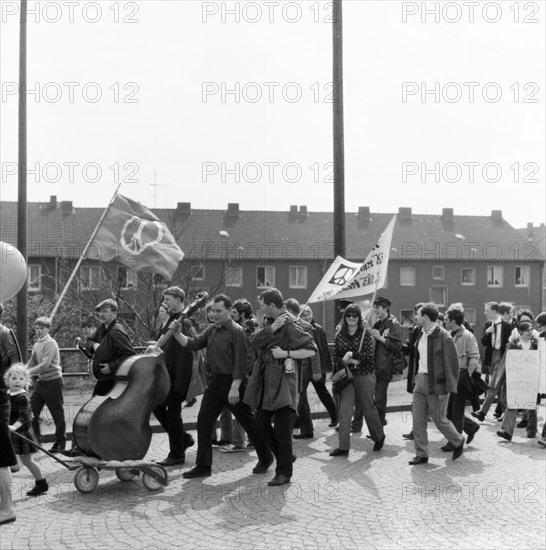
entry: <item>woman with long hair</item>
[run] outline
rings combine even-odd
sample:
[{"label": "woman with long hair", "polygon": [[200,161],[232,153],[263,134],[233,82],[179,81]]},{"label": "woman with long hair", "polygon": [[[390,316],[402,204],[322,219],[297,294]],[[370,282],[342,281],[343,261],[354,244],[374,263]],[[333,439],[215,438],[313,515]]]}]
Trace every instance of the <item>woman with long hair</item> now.
[{"label": "woman with long hair", "polygon": [[348,385],[341,393],[339,399],[339,447],[331,452],[329,456],[345,456],[349,454],[351,421],[356,399],[360,403],[371,438],[375,442],[373,450],[378,452],[383,446],[385,439],[383,428],[379,415],[374,403],[375,388],[374,341],[370,329],[364,326],[360,308],[354,303],[345,308],[340,329],[336,335],[333,360],[335,372],[347,367],[353,375],[353,383]]}]

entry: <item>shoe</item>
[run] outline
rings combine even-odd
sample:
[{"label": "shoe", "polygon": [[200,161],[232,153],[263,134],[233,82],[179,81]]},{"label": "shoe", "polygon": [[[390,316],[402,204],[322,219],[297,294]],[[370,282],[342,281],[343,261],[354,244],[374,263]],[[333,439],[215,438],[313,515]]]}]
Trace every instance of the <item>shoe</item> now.
[{"label": "shoe", "polygon": [[65,444],[58,444],[56,443],[50,448],[49,452],[53,454],[59,453],[65,450]]},{"label": "shoe", "polygon": [[273,456],[272,456],[267,460],[259,460],[257,465],[253,468],[252,472],[255,474],[259,474],[266,473],[271,465],[272,465],[274,460]]},{"label": "shoe", "polygon": [[292,463],[295,463],[297,459],[296,455],[292,455]]},{"label": "shoe", "polygon": [[463,440],[461,444],[453,450],[452,460],[455,460],[459,458],[463,453],[465,441],[465,438],[463,438]]},{"label": "shoe", "polygon": [[369,435],[366,435],[367,440],[368,439],[372,439],[371,435],[367,434]]},{"label": "shoe", "polygon": [[521,420],[517,425],[516,427],[519,428],[527,428],[528,424],[528,421],[526,420]]},{"label": "shoe", "polygon": [[428,463],[428,457],[422,457],[416,456],[416,457],[407,463],[410,465],[416,465]]},{"label": "shoe", "polygon": [[385,434],[381,439],[375,442],[373,449],[373,451],[380,451],[383,447],[386,438]]},{"label": "shoe", "polygon": [[541,439],[537,441],[537,444],[542,446],[546,448],[546,439]]},{"label": "shoe", "polygon": [[192,407],[196,402],[197,401],[196,398],[191,398],[193,399],[188,400],[185,405],[186,409],[188,407]]},{"label": "shoe", "polygon": [[455,447],[449,442],[447,444],[441,447],[441,450],[444,452],[451,452],[455,451]]},{"label": "shoe", "polygon": [[250,441],[247,443],[245,448],[250,449],[254,448],[254,444]]},{"label": "shoe", "polygon": [[[85,456],[83,452],[77,446],[76,448],[72,448],[69,452],[67,456],[72,457],[74,457]],[[64,454],[61,450],[60,452],[63,454]]]},{"label": "shoe", "polygon": [[536,432],[528,432],[527,434],[527,438],[535,438],[536,436]]},{"label": "shoe", "polygon": [[349,452],[349,450],[344,450],[337,448],[335,449],[329,453],[329,456],[334,456],[332,457],[341,456],[348,456]]},{"label": "shoe", "polygon": [[360,433],[362,430],[362,428],[351,427],[351,428],[350,432],[353,433]]},{"label": "shoe", "polygon": [[475,435],[480,428],[480,426],[478,425],[476,425],[475,429],[467,435],[467,439],[466,441],[467,445],[471,443]]},{"label": "shoe", "polygon": [[339,422],[336,420],[332,420],[329,424],[328,426],[332,428],[336,427],[337,426]]},{"label": "shoe", "polygon": [[212,443],[212,445],[217,446],[222,446],[229,445],[230,443],[229,441],[223,440],[213,440]]},{"label": "shoe", "polygon": [[497,416],[495,414],[495,417],[498,422],[502,422],[503,420],[503,415]]},{"label": "shoe", "polygon": [[268,482],[267,485],[272,486],[279,486],[290,483],[291,478],[283,475],[281,474],[276,474],[273,479]]},{"label": "shoe", "polygon": [[191,435],[187,435],[184,439],[184,450],[185,450],[190,447],[194,446],[195,442],[192,436]]},{"label": "shoe", "polygon": [[18,465],[12,465],[14,466],[10,466],[10,469],[11,473],[15,473],[19,471],[20,470],[20,466]]},{"label": "shoe", "polygon": [[480,411],[472,411],[471,414],[471,416],[477,419],[481,422],[484,422],[485,420],[485,415]]},{"label": "shoe", "polygon": [[197,465],[193,468],[183,473],[182,476],[184,478],[189,479],[201,477],[207,477],[211,475],[211,468]]},{"label": "shoe", "polygon": [[301,434],[294,434],[293,437],[295,439],[310,439],[314,437],[314,434],[312,433],[308,433],[304,434],[300,433]]},{"label": "shoe", "polygon": [[158,461],[157,464],[163,466],[168,466],[183,465],[185,462],[185,458],[176,458],[169,456],[167,458],[161,461]]},{"label": "shoe", "polygon": [[16,520],[16,516],[14,512],[11,513],[11,514],[4,516],[0,516],[0,525],[10,523],[15,521]]},{"label": "shoe", "polygon": [[387,420],[385,419],[382,420],[382,425],[385,426],[388,424]]},{"label": "shoe", "polygon": [[231,453],[242,452],[246,449],[243,447],[238,446],[231,444],[230,445],[224,446],[219,450],[226,453]]},{"label": "shoe", "polygon": [[410,432],[406,434],[402,434],[402,438],[408,440],[414,440],[414,438],[413,431]]},{"label": "shoe", "polygon": [[30,490],[26,493],[28,497],[29,496],[37,496],[39,495],[47,492],[49,487],[47,482],[44,478],[40,480],[36,480],[34,488]]},{"label": "shoe", "polygon": [[508,441],[511,441],[512,437],[511,435],[504,431],[497,431],[497,435],[502,438]]}]

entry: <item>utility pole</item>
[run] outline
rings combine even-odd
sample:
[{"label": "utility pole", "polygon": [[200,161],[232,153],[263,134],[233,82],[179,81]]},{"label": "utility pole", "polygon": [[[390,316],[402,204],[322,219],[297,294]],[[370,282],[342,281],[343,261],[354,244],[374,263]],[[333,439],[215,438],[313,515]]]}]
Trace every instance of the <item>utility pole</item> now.
[{"label": "utility pole", "polygon": [[[17,229],[17,247],[28,265],[27,250],[27,130],[27,117],[26,100],[27,78],[27,0],[21,0],[20,38],[19,43],[19,93],[18,116],[18,206]],[[27,285],[26,283],[17,295],[17,321],[16,332],[22,355],[22,361],[27,362],[28,348],[27,328],[28,322],[27,299]]]},{"label": "utility pole", "polygon": [[[333,145],[334,181],[334,258],[340,255],[345,258],[346,251],[345,230],[344,156],[344,125],[343,102],[343,44],[342,21],[342,0],[333,0],[333,77]],[[340,302],[336,301],[336,307],[335,318],[337,323],[339,319],[338,308]]]}]

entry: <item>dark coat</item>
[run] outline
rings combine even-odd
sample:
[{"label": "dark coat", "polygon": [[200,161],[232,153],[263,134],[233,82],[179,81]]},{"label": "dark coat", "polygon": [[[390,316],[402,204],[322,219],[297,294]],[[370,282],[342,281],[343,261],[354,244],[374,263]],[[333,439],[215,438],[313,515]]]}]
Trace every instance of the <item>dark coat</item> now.
[{"label": "dark coat", "polygon": [[315,330],[315,342],[317,346],[318,350],[319,360],[320,358],[321,372],[324,374],[332,371],[332,359],[330,353],[326,334],[322,326],[312,321],[311,325],[312,324]]},{"label": "dark coat", "polygon": [[417,352],[416,343],[419,339],[421,332],[419,325],[414,325],[410,330],[408,340],[403,347],[403,352],[408,355],[407,384],[407,393],[413,393],[413,389],[415,384],[414,377],[414,372],[416,372],[416,366]]},{"label": "dark coat", "polygon": [[[114,380],[116,371],[124,360],[129,357],[136,354],[127,334],[121,325],[114,319],[107,328],[103,323],[99,327],[88,339],[86,345],[86,349],[93,357],[92,361],[93,375],[99,380]],[[107,374],[103,374],[100,370],[100,363],[107,363],[111,372]],[[96,351],[92,350],[95,343],[100,344]]]},{"label": "dark coat", "polygon": [[386,319],[377,321],[372,328],[379,330],[382,336],[386,336],[386,342],[384,343],[378,340],[375,343],[375,372],[377,380],[391,381],[393,376],[393,371],[392,367],[393,359],[393,354],[399,354],[402,349],[402,343],[401,341],[402,331],[400,323],[390,314]]},{"label": "dark coat", "polygon": [[[490,327],[492,323],[491,321],[487,321],[481,338],[481,342],[485,349],[483,364],[484,368],[491,366],[493,353],[493,348],[491,342],[491,335],[484,332]],[[503,320],[501,320],[501,342],[500,351],[503,356],[508,344],[509,338],[512,331],[510,324]],[[490,374],[487,369],[482,369],[484,374]]]}]

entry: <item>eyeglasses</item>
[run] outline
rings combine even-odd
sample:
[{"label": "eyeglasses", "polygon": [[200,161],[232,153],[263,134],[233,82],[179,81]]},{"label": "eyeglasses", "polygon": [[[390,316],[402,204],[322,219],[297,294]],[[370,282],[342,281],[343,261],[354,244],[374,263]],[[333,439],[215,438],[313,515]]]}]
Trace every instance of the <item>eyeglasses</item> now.
[{"label": "eyeglasses", "polygon": [[345,315],[345,318],[353,318],[358,319],[359,317],[359,315],[355,313],[349,313]]}]

